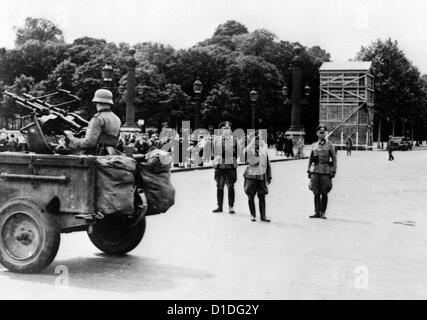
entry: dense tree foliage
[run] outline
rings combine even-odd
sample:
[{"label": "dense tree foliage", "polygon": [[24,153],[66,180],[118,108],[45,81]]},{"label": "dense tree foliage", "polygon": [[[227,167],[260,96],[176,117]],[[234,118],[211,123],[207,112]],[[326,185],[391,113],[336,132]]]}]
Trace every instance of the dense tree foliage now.
[{"label": "dense tree foliage", "polygon": [[[201,123],[204,127],[213,126],[226,119],[243,128],[249,127],[251,117],[250,92],[253,88],[260,94],[257,103],[257,115],[264,127],[270,130],[285,130],[289,127],[291,107],[285,103],[280,91],[285,82],[291,85],[291,64],[295,54],[293,50],[295,45],[303,46],[303,88],[307,83],[312,89],[312,94],[303,106],[303,123],[311,141],[314,137],[314,129],[318,122],[319,79],[317,70],[323,61],[330,61],[330,54],[319,46],[306,47],[302,44],[279,40],[274,33],[264,29],[250,31],[241,23],[231,20],[217,27],[212,36],[187,49],[177,50],[168,45],[149,42],[141,42],[134,45],[137,64],[136,73],[137,94],[135,100],[137,119],[145,119],[148,126],[158,126],[165,120],[177,128],[182,120],[193,120],[196,101],[192,83],[198,78],[203,82],[203,90],[201,96]],[[130,45],[126,43],[110,43],[104,40],[87,37],[76,39],[71,43],[65,43],[61,29],[48,20],[27,18],[23,27],[16,28],[16,47],[10,50],[0,49],[0,93],[5,89],[19,92],[23,90],[40,94],[54,91],[60,77],[63,88],[73,91],[82,99],[82,109],[88,117],[94,112],[90,102],[95,90],[103,86],[101,70],[108,61],[114,68],[113,90],[117,113],[124,119],[127,69],[125,64],[129,58]],[[423,79],[393,41],[375,42],[372,46],[361,49],[356,59],[375,61],[377,118],[406,119],[408,123],[420,122],[416,115],[425,113],[425,95],[427,84],[427,76]],[[9,116],[18,111],[13,105],[6,101],[0,111],[3,116]]]},{"label": "dense tree foliage", "polygon": [[361,48],[356,57],[357,60],[366,61],[372,61],[375,79],[375,112],[376,130],[380,121],[382,122],[382,136],[385,137],[389,134],[398,135],[409,135],[409,130],[415,127],[417,136],[424,135],[423,129],[426,123],[423,119],[427,119],[425,82],[417,69],[406,57],[404,53],[398,46],[398,42],[388,39],[384,41],[380,40],[373,42],[370,46]]}]

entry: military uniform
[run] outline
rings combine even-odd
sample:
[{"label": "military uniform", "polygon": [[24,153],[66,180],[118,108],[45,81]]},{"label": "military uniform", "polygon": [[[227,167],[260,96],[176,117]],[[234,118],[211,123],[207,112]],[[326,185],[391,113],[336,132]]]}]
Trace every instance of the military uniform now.
[{"label": "military uniform", "polygon": [[337,170],[337,160],[335,150],[332,143],[325,139],[322,139],[312,145],[312,150],[309,159],[307,171],[310,177],[309,189],[314,192],[315,214],[312,218],[325,218],[325,214],[328,200],[328,194],[332,188],[332,178],[334,177]]},{"label": "military uniform", "polygon": [[261,147],[252,142],[245,150],[248,157],[249,164],[244,173],[244,190],[248,197],[249,209],[252,217],[252,221],[256,221],[255,199],[255,195],[257,195],[259,200],[259,209],[261,221],[270,222],[270,221],[266,216],[266,204],[265,197],[268,193],[268,185],[271,181],[272,177],[271,171],[271,167],[266,146]]},{"label": "military uniform", "polygon": [[94,115],[89,124],[84,138],[69,137],[69,144],[70,148],[75,149],[85,150],[87,154],[98,155],[106,155],[112,153],[108,150],[114,149],[118,144],[121,125],[121,120],[108,108],[100,110]]},{"label": "military uniform", "polygon": [[[224,195],[224,187],[227,186],[228,192],[228,200],[230,211],[230,213],[234,213],[234,208],[235,194],[234,185],[237,180],[237,171],[238,141],[236,137],[229,135],[223,136],[223,135],[214,139],[213,143],[214,153],[213,168],[214,166],[214,176],[217,188],[217,200],[218,208],[213,212],[222,212]],[[230,126],[227,122],[226,126]],[[223,128],[221,124],[219,128]]]}]

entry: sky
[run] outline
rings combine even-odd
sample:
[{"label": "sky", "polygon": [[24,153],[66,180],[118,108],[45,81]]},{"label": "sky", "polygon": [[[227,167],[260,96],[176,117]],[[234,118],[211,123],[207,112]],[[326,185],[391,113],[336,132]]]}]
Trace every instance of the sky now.
[{"label": "sky", "polygon": [[216,27],[228,20],[236,20],[242,23],[251,31],[264,28],[276,34],[277,40],[298,41],[305,46],[319,45],[331,54],[333,61],[347,61],[355,56],[362,45],[367,46],[378,38],[385,39],[389,37],[398,41],[400,47],[423,74],[427,74],[427,1],[422,0],[238,0],[69,0],[0,0],[0,47],[13,48],[15,36],[14,26],[22,26],[27,16],[46,18],[56,23],[63,31],[67,43],[83,36],[101,38],[118,43],[125,42],[132,44],[148,41],[159,42],[172,45],[175,49],[188,48],[200,41],[211,37]]}]

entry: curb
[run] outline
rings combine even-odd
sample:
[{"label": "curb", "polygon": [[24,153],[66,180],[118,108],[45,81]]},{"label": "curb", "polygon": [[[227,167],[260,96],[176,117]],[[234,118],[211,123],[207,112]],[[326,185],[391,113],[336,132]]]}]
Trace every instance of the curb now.
[{"label": "curb", "polygon": [[[199,167],[185,168],[171,169],[171,173],[180,172],[192,171],[201,170],[205,170],[212,169],[214,168],[210,165],[208,166]],[[293,161],[300,160],[304,160],[309,158],[307,157],[303,157],[299,158],[292,158],[280,159],[276,159],[270,160],[270,163],[279,162]],[[240,163],[239,162],[238,166],[243,166],[248,164]]]}]

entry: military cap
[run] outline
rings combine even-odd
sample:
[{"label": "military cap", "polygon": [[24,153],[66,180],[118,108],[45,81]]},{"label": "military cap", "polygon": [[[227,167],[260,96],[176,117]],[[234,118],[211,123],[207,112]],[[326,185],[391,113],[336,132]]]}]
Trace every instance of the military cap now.
[{"label": "military cap", "polygon": [[319,125],[316,129],[316,132],[321,131],[327,131],[327,130],[326,126]]},{"label": "military cap", "polygon": [[218,128],[221,129],[226,128],[231,129],[232,125],[232,123],[228,121],[225,121],[220,123]]}]

